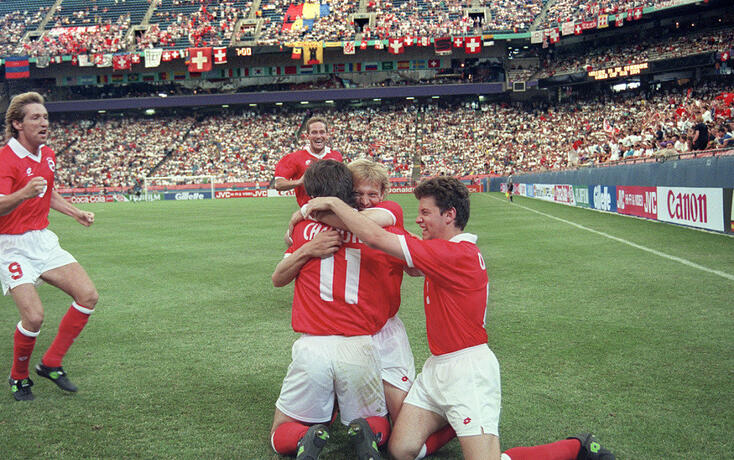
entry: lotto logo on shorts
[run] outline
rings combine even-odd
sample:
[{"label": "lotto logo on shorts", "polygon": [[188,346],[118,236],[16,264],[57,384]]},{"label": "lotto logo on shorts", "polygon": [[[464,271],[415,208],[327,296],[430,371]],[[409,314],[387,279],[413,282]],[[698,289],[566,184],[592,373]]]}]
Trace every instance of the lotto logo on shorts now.
[{"label": "lotto logo on shorts", "polygon": [[402,379],[403,382],[407,382],[409,380],[407,376],[403,376]]},{"label": "lotto logo on shorts", "polygon": [[471,423],[471,418],[468,417],[464,419],[463,423],[466,425],[470,423]]}]

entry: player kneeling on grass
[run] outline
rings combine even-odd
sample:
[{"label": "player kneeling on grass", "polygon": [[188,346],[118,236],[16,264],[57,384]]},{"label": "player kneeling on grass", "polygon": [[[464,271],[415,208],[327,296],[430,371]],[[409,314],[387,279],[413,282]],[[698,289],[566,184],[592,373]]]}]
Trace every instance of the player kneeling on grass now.
[{"label": "player kneeling on grass", "polygon": [[70,346],[83,329],[98,300],[98,294],[94,285],[84,270],[71,254],[61,248],[55,234],[47,229],[49,210],[54,209],[75,219],[84,226],[90,226],[94,221],[94,214],[77,208],[69,203],[54,188],[55,154],[45,143],[48,137],[49,122],[42,95],[33,92],[16,95],[11,101],[5,116],[7,144],[0,151],[0,279],[4,294],[11,293],[21,316],[14,335],[14,356],[9,382],[15,400],[31,400],[33,383],[29,377],[29,361],[43,321],[44,310],[35,286],[43,281],[61,289],[73,298],[73,303],[61,321],[57,335],[35,370],[38,375],[49,379],[63,390],[75,393],[77,387],[69,381],[61,363]]},{"label": "player kneeling on grass", "polygon": [[[465,459],[500,460],[500,448],[498,432],[500,409],[500,378],[498,361],[488,346],[485,325],[488,279],[484,260],[476,244],[476,236],[463,231],[469,217],[469,193],[467,187],[455,178],[439,177],[421,183],[414,192],[419,201],[417,223],[422,231],[423,240],[407,235],[388,232],[355,211],[341,200],[333,198],[315,198],[308,203],[307,212],[330,211],[337,215],[347,228],[368,245],[386,252],[425,273],[424,300],[428,341],[432,353],[409,391],[394,427],[389,445],[390,455],[399,460],[411,460],[425,456],[425,442],[431,434],[443,428],[448,422],[457,434]],[[581,439],[569,439],[545,446],[529,448],[528,456],[522,457],[524,452],[511,450],[503,454],[513,460],[540,459],[566,460],[585,459],[613,459],[610,453],[599,446],[591,435]],[[537,455],[540,451],[550,455]]]},{"label": "player kneeling on grass", "polygon": [[[382,272],[402,269],[402,261],[367,247],[350,232],[338,231],[313,219],[297,223],[292,233],[293,243],[271,277],[276,287],[285,286],[295,279],[292,313],[292,328],[303,335],[293,344],[293,357],[277,401],[270,441],[275,451],[284,455],[296,455],[298,459],[317,459],[329,436],[326,424],[331,420],[336,396],[342,423],[349,426],[348,434],[356,450],[356,458],[362,460],[382,458],[377,445],[386,443],[390,431],[380,371],[380,359],[372,336],[384,326],[386,318],[384,312],[391,290],[379,289]],[[354,201],[352,176],[346,166],[333,160],[323,160],[310,165],[304,176],[305,191],[311,196],[335,196],[350,203]]]}]

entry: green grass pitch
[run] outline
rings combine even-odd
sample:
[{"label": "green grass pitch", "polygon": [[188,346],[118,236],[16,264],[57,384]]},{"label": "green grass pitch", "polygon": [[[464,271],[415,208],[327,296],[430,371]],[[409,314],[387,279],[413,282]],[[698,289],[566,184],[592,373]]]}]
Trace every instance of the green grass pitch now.
[{"label": "green grass pitch", "polygon": [[[7,386],[0,398],[0,458],[215,458],[278,459],[268,443],[272,413],[296,335],[290,328],[291,287],[273,288],[269,276],[282,256],[284,225],[296,206],[293,198],[85,205],[96,214],[96,223],[89,230],[54,212],[50,226],[87,270],[101,294],[97,310],[63,363],[80,392],[67,396],[46,380],[35,378],[35,402],[15,403]],[[621,459],[730,459],[734,437],[734,322],[733,279],[637,248],[547,216],[552,216],[730,275],[734,274],[734,239],[728,236],[520,198],[512,205],[494,193],[473,195],[469,231],[478,234],[491,282],[487,327],[490,345],[501,364],[503,395],[501,442],[503,448],[552,442],[580,432],[592,431]],[[423,280],[405,277],[401,316],[408,330],[419,371],[428,354],[421,293]],[[32,360],[34,366],[49,345],[70,300],[61,292],[46,285],[39,288],[47,314]],[[0,317],[0,363],[8,376],[12,357],[12,335],[19,316],[11,299],[5,296]],[[334,428],[323,459],[352,459],[343,427]],[[405,209],[406,227],[415,233],[416,200],[410,195],[395,195]],[[433,458],[461,458],[456,439]]]}]

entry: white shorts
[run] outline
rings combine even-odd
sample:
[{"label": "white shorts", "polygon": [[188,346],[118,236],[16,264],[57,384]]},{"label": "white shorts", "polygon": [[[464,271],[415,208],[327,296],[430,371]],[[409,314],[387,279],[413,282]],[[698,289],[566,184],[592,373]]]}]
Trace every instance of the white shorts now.
[{"label": "white shorts", "polygon": [[382,382],[380,377],[379,358],[371,336],[346,337],[342,336],[316,336],[304,334],[292,346],[292,362],[289,366],[276,406],[284,414],[299,421],[309,423],[322,423],[331,421],[335,394],[338,402],[341,420],[344,425],[348,425],[353,419],[374,416],[385,416],[387,412]]},{"label": "white shorts", "polygon": [[499,365],[494,353],[484,344],[438,356],[429,356],[421,372],[417,377],[404,402],[436,413],[446,418],[458,436],[471,436],[483,434],[492,434],[498,436],[498,430],[501,401],[501,390]]},{"label": "white shorts", "polygon": [[381,362],[381,375],[383,380],[406,392],[410,389],[415,378],[415,367],[413,354],[410,345],[405,327],[401,320],[395,315],[386,322],[382,329],[373,336],[375,343]]},{"label": "white shorts", "polygon": [[0,281],[5,296],[10,289],[22,284],[31,284],[38,285],[42,283],[41,274],[51,270],[77,261],[71,254],[60,247],[58,238],[50,229],[28,231],[22,234],[0,234]]}]

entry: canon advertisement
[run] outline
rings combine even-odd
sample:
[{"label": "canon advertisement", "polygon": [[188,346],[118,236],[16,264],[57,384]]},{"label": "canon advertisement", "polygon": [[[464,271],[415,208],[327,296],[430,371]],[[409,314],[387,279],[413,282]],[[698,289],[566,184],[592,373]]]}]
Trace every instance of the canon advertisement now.
[{"label": "canon advertisement", "polygon": [[724,228],[723,203],[723,189],[715,188],[657,187],[658,215],[658,220],[723,232]]}]

